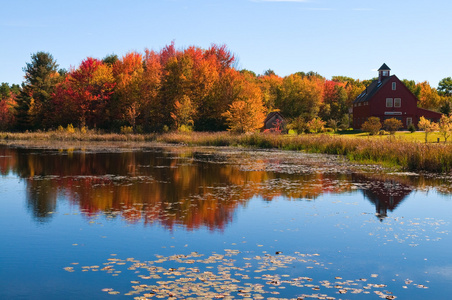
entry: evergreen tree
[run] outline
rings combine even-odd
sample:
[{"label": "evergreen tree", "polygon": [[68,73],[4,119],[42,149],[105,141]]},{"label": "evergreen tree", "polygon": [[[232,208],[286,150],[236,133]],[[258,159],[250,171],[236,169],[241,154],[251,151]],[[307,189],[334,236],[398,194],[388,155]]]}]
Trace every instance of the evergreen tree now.
[{"label": "evergreen tree", "polygon": [[32,100],[30,88],[24,84],[23,84],[20,92],[17,98],[16,103],[15,115],[16,119],[16,128],[21,131],[24,131],[31,128],[30,108],[32,105]]},{"label": "evergreen tree", "polygon": [[22,124],[29,123],[28,126],[31,126],[35,128],[42,127],[46,127],[45,113],[48,112],[48,108],[53,91],[59,76],[58,69],[58,65],[51,54],[44,52],[38,52],[31,55],[31,62],[27,63],[25,68],[22,69],[25,73],[25,84],[24,93],[21,93],[20,97],[21,105],[24,106],[17,110],[22,114],[26,112],[25,108],[28,106],[28,110],[27,113],[30,113],[30,108],[33,112],[33,115],[24,116],[26,115],[19,116],[23,120],[28,119],[28,121]]}]

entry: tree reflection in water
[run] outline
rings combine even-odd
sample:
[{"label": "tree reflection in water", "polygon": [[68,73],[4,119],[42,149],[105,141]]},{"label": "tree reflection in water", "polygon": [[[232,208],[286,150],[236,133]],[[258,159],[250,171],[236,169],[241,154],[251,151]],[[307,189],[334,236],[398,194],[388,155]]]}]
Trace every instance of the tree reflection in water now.
[{"label": "tree reflection in water", "polygon": [[[132,223],[142,221],[146,224],[157,222],[169,229],[178,224],[191,230],[204,226],[212,230],[222,230],[232,219],[235,210],[257,195],[268,201],[281,196],[290,199],[315,199],[324,193],[341,193],[359,190],[376,208],[377,218],[384,219],[388,211],[392,211],[415,189],[445,183],[436,179],[420,176],[405,177],[386,175],[367,175],[351,172],[317,171],[299,172],[287,171],[287,165],[299,163],[285,160],[284,154],[272,155],[265,153],[253,156],[246,152],[205,150],[194,148],[179,148],[175,151],[163,148],[115,151],[74,149],[52,150],[0,146],[0,171],[4,176],[12,172],[24,180],[27,186],[27,201],[29,209],[38,222],[46,222],[57,209],[58,202],[67,199],[72,205],[77,205],[82,213],[89,218],[102,213],[111,218],[119,216]],[[305,170],[313,169],[309,165]]]}]

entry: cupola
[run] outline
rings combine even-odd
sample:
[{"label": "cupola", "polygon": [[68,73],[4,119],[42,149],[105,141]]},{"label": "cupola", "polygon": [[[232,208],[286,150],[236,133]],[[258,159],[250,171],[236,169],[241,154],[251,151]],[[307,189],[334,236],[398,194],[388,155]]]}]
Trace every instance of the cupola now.
[{"label": "cupola", "polygon": [[385,63],[378,69],[379,75],[379,82],[383,81],[385,78],[390,76],[390,70],[391,70]]}]

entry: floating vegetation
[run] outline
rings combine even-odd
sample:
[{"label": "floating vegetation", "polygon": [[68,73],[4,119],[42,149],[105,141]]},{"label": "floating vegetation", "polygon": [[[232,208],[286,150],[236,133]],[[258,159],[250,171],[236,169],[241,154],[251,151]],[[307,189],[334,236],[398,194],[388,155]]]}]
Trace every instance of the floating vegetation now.
[{"label": "floating vegetation", "polygon": [[[232,299],[236,298],[269,299],[277,299],[283,289],[295,287],[298,294],[295,299],[340,299],[342,294],[357,294],[368,295],[375,294],[384,299],[396,299],[392,292],[387,290],[387,285],[380,282],[369,282],[378,278],[378,274],[369,274],[369,278],[365,278],[346,280],[339,276],[335,276],[331,281],[314,277],[312,271],[303,271],[306,275],[293,277],[292,275],[281,273],[290,268],[298,268],[306,265],[315,268],[324,268],[327,263],[320,261],[320,254],[310,254],[294,253],[294,255],[285,255],[281,253],[272,256],[264,251],[258,255],[248,252],[243,253],[237,250],[225,249],[223,253],[212,253],[208,256],[195,252],[167,256],[157,255],[155,260],[143,261],[133,258],[120,259],[114,255],[100,266],[82,266],[81,271],[101,271],[112,276],[117,276],[121,272],[128,271],[128,277],[136,275],[137,279],[130,280],[131,290],[122,293],[127,296],[133,296],[137,299],[145,299],[153,297],[160,298],[189,299]],[[402,282],[404,288],[410,285],[420,288],[429,288],[421,284],[416,284],[411,280],[407,279]],[[113,287],[100,289],[110,294],[119,294]],[[74,272],[74,267],[65,267],[66,272]]]},{"label": "floating vegetation", "polygon": [[[428,218],[421,219],[421,218],[408,219],[400,217],[396,217],[392,218],[385,218],[385,223],[380,223],[375,227],[369,231],[369,235],[372,235],[375,239],[379,239],[383,240],[385,244],[393,242],[402,243],[407,243],[409,246],[414,247],[418,246],[421,242],[438,242],[445,236],[449,234],[449,230],[445,229],[449,227],[450,223],[440,219]],[[365,222],[363,226],[366,227],[370,224],[375,222]]]}]

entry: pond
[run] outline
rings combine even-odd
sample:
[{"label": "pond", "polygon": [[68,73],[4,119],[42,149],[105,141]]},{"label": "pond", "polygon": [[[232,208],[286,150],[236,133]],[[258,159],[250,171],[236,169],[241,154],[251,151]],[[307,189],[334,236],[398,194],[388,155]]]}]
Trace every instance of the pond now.
[{"label": "pond", "polygon": [[452,220],[451,177],[425,174],[388,173],[380,167],[351,165],[339,157],[293,152],[222,148],[196,148],[162,145],[143,145],[137,146],[80,144],[44,146],[0,145],[0,299],[338,299],[449,299],[452,276],[452,261],[450,257]]}]

